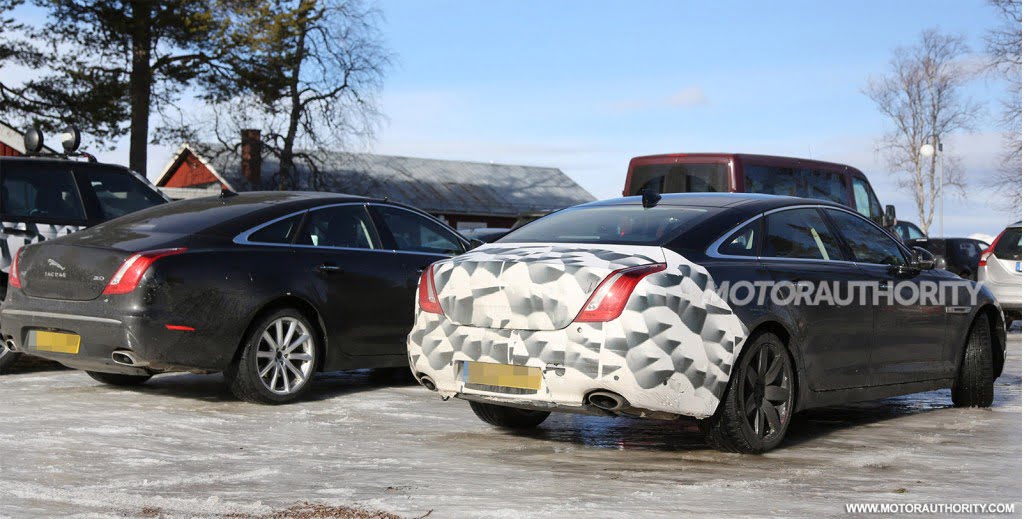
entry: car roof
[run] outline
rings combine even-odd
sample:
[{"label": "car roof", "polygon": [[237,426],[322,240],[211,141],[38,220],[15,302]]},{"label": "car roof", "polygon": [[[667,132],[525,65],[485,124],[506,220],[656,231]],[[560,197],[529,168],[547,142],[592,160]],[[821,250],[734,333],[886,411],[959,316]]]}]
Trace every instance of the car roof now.
[{"label": "car roof", "polygon": [[[801,205],[816,205],[829,206],[849,210],[848,206],[824,200],[775,195],[748,193],[664,193],[657,206],[683,206],[723,208],[732,207],[740,207],[757,212],[771,210],[783,207]],[[616,198],[583,204],[583,206],[626,205],[642,205],[642,196],[632,196]]]}]

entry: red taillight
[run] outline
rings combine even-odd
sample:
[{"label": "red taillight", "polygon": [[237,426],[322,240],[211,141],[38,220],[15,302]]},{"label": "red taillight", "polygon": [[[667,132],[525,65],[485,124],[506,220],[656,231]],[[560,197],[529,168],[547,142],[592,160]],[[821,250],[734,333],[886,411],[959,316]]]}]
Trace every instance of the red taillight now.
[{"label": "red taillight", "polygon": [[437,314],[443,314],[436,291],[433,278],[434,267],[431,265],[426,268],[421,276],[419,284],[418,299],[420,309],[425,312]]},{"label": "red taillight", "polygon": [[613,320],[620,316],[632,292],[638,283],[645,277],[651,274],[665,270],[667,266],[663,263],[658,263],[620,269],[612,273],[598,286],[576,318],[574,322],[605,322]]},{"label": "red taillight", "polygon": [[9,270],[8,285],[17,288],[21,288],[22,284],[20,279],[20,275],[18,271],[18,259],[20,255],[21,250],[20,249],[14,253],[12,261]]},{"label": "red taillight", "polygon": [[978,267],[982,267],[987,265],[987,261],[993,253],[996,246],[1001,237],[1005,234],[1005,228],[1004,231],[999,234],[987,249],[982,252],[978,265]]},{"label": "red taillight", "polygon": [[165,324],[165,329],[172,331],[195,331],[195,328],[190,326],[180,325]]},{"label": "red taillight", "polygon": [[150,266],[157,260],[163,257],[179,254],[185,252],[187,248],[172,248],[136,253],[129,257],[121,266],[110,280],[103,292],[104,295],[126,294],[134,290]]}]

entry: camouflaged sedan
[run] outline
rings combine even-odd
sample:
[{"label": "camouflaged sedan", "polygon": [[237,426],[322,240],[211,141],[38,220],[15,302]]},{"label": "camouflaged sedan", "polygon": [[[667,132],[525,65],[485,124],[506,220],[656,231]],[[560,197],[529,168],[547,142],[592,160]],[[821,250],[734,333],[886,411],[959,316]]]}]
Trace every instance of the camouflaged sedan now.
[{"label": "camouflaged sedan", "polygon": [[574,206],[538,220],[493,243],[431,265],[420,278],[415,325],[408,338],[409,361],[414,375],[428,389],[469,401],[478,418],[498,427],[523,428],[539,425],[552,411],[671,419],[693,416],[711,445],[727,451],[758,453],[780,444],[795,411],[815,407],[951,387],[956,406],[989,406],[1006,355],[1001,309],[987,289],[934,267],[926,252],[909,249],[865,216],[838,204],[797,198],[738,194],[648,195]]}]

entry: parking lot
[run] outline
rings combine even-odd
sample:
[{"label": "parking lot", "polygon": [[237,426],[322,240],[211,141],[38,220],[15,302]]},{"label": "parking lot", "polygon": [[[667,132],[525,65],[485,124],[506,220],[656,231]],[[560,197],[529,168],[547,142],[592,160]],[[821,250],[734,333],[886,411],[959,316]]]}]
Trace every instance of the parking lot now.
[{"label": "parking lot", "polygon": [[843,515],[845,503],[884,502],[931,503],[1016,503],[1021,508],[1021,336],[1018,328],[1010,335],[1007,370],[996,384],[996,401],[991,409],[952,409],[948,390],[810,411],[797,416],[781,449],[762,456],[727,455],[705,447],[694,423],[611,419],[564,415],[551,418],[536,431],[522,435],[498,431],[477,420],[465,402],[444,402],[398,373],[364,371],[320,376],[308,401],[273,408],[237,402],[224,388],[221,376],[171,375],[157,377],[139,389],[105,388],[78,371],[29,369],[0,379],[0,516],[190,516],[271,517],[286,514],[320,516],[381,513],[409,517],[471,517],[566,516],[572,513],[617,517],[689,513],[804,516]]}]

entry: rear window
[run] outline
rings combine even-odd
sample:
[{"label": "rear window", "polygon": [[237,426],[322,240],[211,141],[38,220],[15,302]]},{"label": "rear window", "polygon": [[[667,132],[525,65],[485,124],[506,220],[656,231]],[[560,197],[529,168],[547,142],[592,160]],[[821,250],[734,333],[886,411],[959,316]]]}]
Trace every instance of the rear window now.
[{"label": "rear window", "polygon": [[655,164],[635,167],[630,178],[630,195],[637,195],[644,189],[653,189],[660,193],[707,192],[729,192],[728,171],[725,164]]},{"label": "rear window", "polygon": [[56,222],[77,222],[85,220],[85,213],[73,175],[69,169],[46,163],[40,164],[5,164],[0,179],[0,212],[6,218],[33,220],[52,220]]},{"label": "rear window", "polygon": [[1022,231],[1020,227],[1015,228],[1007,228],[1004,233],[999,239],[993,251],[995,256],[1000,259],[1017,261],[1021,261],[1022,249]]},{"label": "rear window", "polygon": [[199,199],[167,203],[132,213],[102,225],[107,229],[117,228],[135,230],[174,233],[199,233],[267,207],[265,204],[251,203],[230,203],[218,198]]},{"label": "rear window", "polygon": [[165,199],[142,181],[125,171],[96,169],[90,168],[84,172],[97,198],[105,219],[111,219],[146,208],[165,203]]},{"label": "rear window", "polygon": [[581,243],[647,245],[663,245],[703,219],[710,211],[706,208],[670,206],[661,206],[645,209],[637,205],[618,205],[614,206],[579,206],[554,213],[513,231],[497,241],[507,243],[527,242],[540,243]]}]

